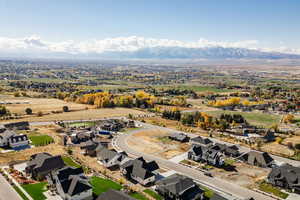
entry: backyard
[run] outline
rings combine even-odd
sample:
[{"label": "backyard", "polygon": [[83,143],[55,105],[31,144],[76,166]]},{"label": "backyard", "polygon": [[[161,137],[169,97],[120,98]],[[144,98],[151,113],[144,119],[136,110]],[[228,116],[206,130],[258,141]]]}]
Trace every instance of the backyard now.
[{"label": "backyard", "polygon": [[22,186],[27,193],[35,200],[45,200],[46,198],[43,193],[48,190],[46,188],[47,183],[46,182],[42,182],[40,183],[32,184],[22,185]]}]

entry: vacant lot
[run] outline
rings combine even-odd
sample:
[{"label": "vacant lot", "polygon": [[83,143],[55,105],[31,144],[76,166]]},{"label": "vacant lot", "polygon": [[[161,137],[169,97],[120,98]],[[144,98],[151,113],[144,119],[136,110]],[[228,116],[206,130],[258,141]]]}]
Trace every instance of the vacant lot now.
[{"label": "vacant lot", "polygon": [[258,112],[247,112],[229,111],[224,111],[221,110],[217,111],[210,111],[206,113],[213,115],[214,116],[219,116],[223,113],[228,114],[240,114],[251,124],[259,126],[269,127],[280,122],[281,116],[279,115],[270,114]]},{"label": "vacant lot", "polygon": [[184,144],[168,139],[169,132],[168,131],[157,128],[153,128],[153,129],[146,130],[142,130],[136,133],[128,139],[128,144],[133,148],[139,151],[144,152],[150,154],[156,155],[169,159],[185,152],[188,150],[189,146],[188,144]]}]

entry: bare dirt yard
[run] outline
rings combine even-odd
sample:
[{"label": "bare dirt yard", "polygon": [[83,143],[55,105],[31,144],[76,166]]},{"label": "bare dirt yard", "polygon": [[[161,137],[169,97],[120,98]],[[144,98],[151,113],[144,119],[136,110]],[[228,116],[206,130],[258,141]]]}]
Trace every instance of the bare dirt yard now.
[{"label": "bare dirt yard", "polygon": [[222,169],[219,169],[215,168],[211,171],[214,176],[234,183],[244,187],[251,188],[255,186],[255,183],[266,178],[267,175],[270,171],[270,169],[261,168],[245,164],[246,163],[242,163],[236,162],[238,163],[234,163],[235,169],[236,170],[230,171],[226,171]]},{"label": "bare dirt yard", "polygon": [[[288,157],[294,155],[294,150],[289,149],[286,145],[279,144],[276,142],[271,142],[273,143],[268,143],[262,146],[261,149],[263,151],[265,151],[271,153],[275,155],[288,156]],[[289,137],[288,139],[290,139]]]},{"label": "bare dirt yard", "polygon": [[141,151],[146,153],[160,156],[164,158],[169,159],[185,152],[188,150],[189,146],[188,144],[183,144],[179,142],[173,141],[168,138],[169,132],[157,128],[147,130],[143,130],[134,134],[133,136],[129,137],[128,142],[129,145],[136,150]]}]

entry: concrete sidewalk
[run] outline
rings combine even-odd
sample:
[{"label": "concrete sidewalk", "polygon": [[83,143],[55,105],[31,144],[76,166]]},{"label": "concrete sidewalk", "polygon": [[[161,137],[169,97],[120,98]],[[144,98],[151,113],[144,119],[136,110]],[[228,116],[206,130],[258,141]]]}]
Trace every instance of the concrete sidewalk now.
[{"label": "concrete sidewalk", "polygon": [[22,199],[12,186],[8,183],[4,177],[0,174],[0,200],[22,200]]}]

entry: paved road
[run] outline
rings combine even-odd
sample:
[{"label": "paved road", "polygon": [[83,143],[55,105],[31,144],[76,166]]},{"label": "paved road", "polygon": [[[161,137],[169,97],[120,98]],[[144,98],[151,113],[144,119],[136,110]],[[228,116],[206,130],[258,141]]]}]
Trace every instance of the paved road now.
[{"label": "paved road", "polygon": [[131,155],[138,157],[139,156],[143,156],[147,160],[155,160],[160,166],[160,167],[169,169],[185,175],[192,178],[198,182],[210,188],[220,192],[230,197],[231,195],[231,199],[244,199],[248,198],[253,197],[257,200],[275,200],[270,197],[242,187],[223,180],[218,178],[214,178],[206,176],[200,171],[182,165],[162,158],[136,151],[131,148],[130,147],[127,142],[128,138],[135,132],[129,132],[131,133],[120,135],[116,140],[116,145],[122,150],[126,152]]},{"label": "paved road", "polygon": [[22,199],[19,195],[14,189],[6,180],[0,173],[0,200],[22,200]]}]

